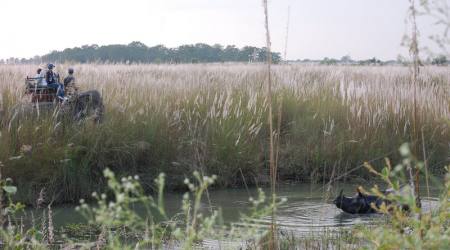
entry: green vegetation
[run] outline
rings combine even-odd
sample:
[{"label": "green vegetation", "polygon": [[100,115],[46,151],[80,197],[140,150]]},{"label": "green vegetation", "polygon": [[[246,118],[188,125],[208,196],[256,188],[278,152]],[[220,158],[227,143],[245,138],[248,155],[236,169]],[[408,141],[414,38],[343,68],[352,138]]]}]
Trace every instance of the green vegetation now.
[{"label": "green vegetation", "polygon": [[[87,224],[68,225],[61,233],[53,227],[51,206],[43,210],[43,216],[29,226],[23,224],[23,205],[13,203],[11,197],[17,189],[7,180],[0,179],[1,200],[9,200],[1,208],[1,219],[9,218],[0,231],[0,238],[5,249],[50,249],[56,247],[70,249],[202,249],[207,242],[214,242],[215,248],[234,249],[241,247],[245,249],[266,249],[272,247],[269,244],[270,226],[257,224],[261,219],[270,216],[271,212],[281,205],[285,200],[273,199],[274,203],[267,202],[264,194],[261,190],[257,199],[250,198],[251,207],[248,215],[241,215],[238,223],[224,224],[221,218],[221,210],[209,205],[209,209],[202,208],[208,199],[206,192],[217,177],[202,176],[199,172],[194,172],[192,180],[187,178],[183,181],[189,191],[183,196],[181,210],[173,218],[166,214],[164,198],[165,175],[161,174],[154,181],[157,190],[155,196],[146,196],[138,177],[124,177],[119,180],[113,172],[107,169],[103,172],[109,186],[106,192],[101,194],[93,192],[94,204],[88,204],[82,199],[77,210],[87,218]],[[416,205],[413,187],[408,186],[402,194],[400,187],[409,183],[408,174],[417,169],[424,171],[424,164],[416,160],[406,144],[399,148],[404,160],[393,168],[387,160],[387,165],[380,173],[367,163],[368,170],[381,178],[395,190],[386,197],[379,191],[376,185],[371,192],[395,202],[379,208],[379,213],[384,213],[388,222],[364,227],[356,227],[350,230],[329,230],[300,237],[290,232],[280,233],[275,245],[275,249],[319,249],[330,248],[359,249],[446,249],[450,242],[450,208],[449,204],[450,186],[450,175],[447,171],[444,188],[438,206],[428,211],[424,211]],[[411,207],[407,213],[396,204],[405,204]],[[138,213],[136,207],[144,208]]]},{"label": "green vegetation", "polygon": [[[366,166],[371,172],[381,177],[394,191],[386,196],[380,192],[376,185],[371,192],[395,202],[390,205],[382,206],[379,211],[391,217],[389,223],[372,228],[360,230],[359,237],[363,238],[368,241],[367,249],[447,249],[450,244],[450,172],[448,167],[446,168],[447,172],[445,178],[443,191],[440,197],[438,206],[430,211],[423,211],[416,201],[416,194],[414,193],[413,174],[414,170],[424,171],[424,163],[417,160],[411,152],[407,144],[403,144],[400,150],[404,160],[396,166],[392,166],[388,160],[385,167],[379,172],[375,171],[371,165]],[[403,204],[409,206],[409,211],[404,211],[398,204]],[[401,185],[405,185],[406,189],[401,190]]]},{"label": "green vegetation", "polygon": [[[3,173],[13,179],[20,188],[17,198],[31,205],[44,187],[49,201],[60,202],[76,202],[82,198],[89,199],[92,192],[102,190],[107,185],[102,173],[107,167],[120,176],[139,175],[146,191],[153,191],[152,181],[161,171],[167,174],[167,189],[184,189],[182,182],[186,175],[196,170],[208,175],[217,175],[216,187],[243,186],[243,175],[248,185],[265,183],[268,178],[267,103],[265,91],[265,72],[259,65],[210,65],[206,66],[184,65],[173,66],[163,65],[75,65],[76,77],[82,89],[97,89],[102,93],[106,109],[104,122],[100,124],[60,122],[51,115],[40,112],[40,118],[17,115],[14,106],[23,99],[23,78],[34,71],[36,66],[0,66],[1,103],[0,108],[0,159]],[[383,157],[398,159],[397,147],[412,138],[413,90],[407,68],[343,67],[311,67],[277,66],[273,69],[274,119],[281,117],[279,164],[279,180],[326,181],[345,175],[348,179],[371,178],[361,167],[347,174],[365,161],[375,159],[374,165],[381,167]],[[441,175],[448,160],[449,122],[450,110],[448,69],[439,67],[423,68],[418,88],[417,111],[417,138],[423,138],[430,172]],[[57,70],[64,73],[66,65]]]},{"label": "green vegetation", "polygon": [[[183,183],[190,189],[183,197],[182,207],[180,212],[170,219],[165,211],[164,198],[164,191],[165,181],[164,174],[160,174],[155,181],[158,191],[156,198],[145,195],[138,176],[123,178],[119,181],[111,170],[105,169],[104,175],[108,183],[108,193],[98,194],[94,192],[92,196],[97,203],[88,206],[83,199],[77,209],[88,220],[88,224],[69,225],[62,233],[70,233],[72,237],[62,234],[57,234],[52,221],[52,210],[50,206],[43,210],[43,215],[40,220],[41,228],[34,223],[30,226],[23,225],[23,217],[19,220],[19,212],[23,212],[23,206],[13,203],[10,198],[16,187],[6,185],[4,181],[0,182],[2,190],[6,191],[9,202],[1,211],[1,218],[8,218],[7,226],[0,229],[0,237],[2,246],[6,249],[47,249],[53,247],[64,247],[70,249],[155,249],[170,248],[191,249],[201,245],[204,239],[215,240],[219,243],[228,241],[240,245],[239,240],[255,249],[266,244],[265,238],[269,231],[252,222],[269,215],[274,208],[284,201],[278,201],[274,204],[268,203],[262,190],[256,200],[250,199],[252,206],[248,215],[242,215],[239,223],[228,225],[223,224],[219,210],[213,210],[211,205],[209,213],[201,212],[201,203],[207,189],[214,181],[216,177],[201,176],[198,172],[193,172],[194,179],[190,181],[187,177]],[[83,232],[98,234],[95,240],[79,233]],[[137,212],[136,206],[144,208],[143,212]],[[233,246],[225,246],[225,249],[233,249]]]}]

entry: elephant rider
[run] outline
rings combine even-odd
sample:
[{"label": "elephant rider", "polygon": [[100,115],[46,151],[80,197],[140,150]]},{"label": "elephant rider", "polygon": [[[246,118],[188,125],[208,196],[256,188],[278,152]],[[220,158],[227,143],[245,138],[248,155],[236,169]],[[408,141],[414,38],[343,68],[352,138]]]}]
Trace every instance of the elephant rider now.
[{"label": "elephant rider", "polygon": [[41,68],[38,68],[35,76],[36,82],[38,86],[46,86],[47,84]]},{"label": "elephant rider", "polygon": [[57,91],[57,96],[61,101],[64,97],[64,85],[59,82],[59,75],[54,72],[53,70],[55,66],[54,65],[50,63],[49,65],[48,63],[48,70],[45,75],[45,80],[47,83],[47,87],[58,90]]},{"label": "elephant rider", "polygon": [[69,68],[68,71],[68,76],[65,77],[63,83],[64,81],[64,84],[65,94],[69,96],[76,95],[78,92],[78,87],[76,86],[74,74],[74,70],[73,68]]}]

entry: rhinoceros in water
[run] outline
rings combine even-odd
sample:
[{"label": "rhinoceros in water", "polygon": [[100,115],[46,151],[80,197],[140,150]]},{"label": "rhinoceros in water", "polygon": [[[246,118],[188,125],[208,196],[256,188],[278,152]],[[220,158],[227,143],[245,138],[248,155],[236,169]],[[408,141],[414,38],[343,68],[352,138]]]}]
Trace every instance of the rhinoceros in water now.
[{"label": "rhinoceros in water", "polygon": [[[380,208],[384,202],[387,206],[393,202],[391,201],[375,195],[371,195],[363,194],[358,187],[356,196],[351,197],[347,197],[343,195],[343,190],[341,190],[339,196],[335,198],[334,203],[336,207],[341,209],[345,212],[352,214],[366,214],[375,213],[378,211],[374,208]],[[409,210],[409,207],[405,205],[401,205],[403,210]],[[386,194],[392,192],[392,190],[387,190],[383,193]]]}]

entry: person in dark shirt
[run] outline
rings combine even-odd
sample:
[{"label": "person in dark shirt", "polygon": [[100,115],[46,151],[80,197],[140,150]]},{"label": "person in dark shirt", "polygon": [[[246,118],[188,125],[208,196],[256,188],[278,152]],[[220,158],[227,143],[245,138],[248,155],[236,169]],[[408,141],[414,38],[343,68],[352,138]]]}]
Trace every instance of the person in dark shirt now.
[{"label": "person in dark shirt", "polygon": [[45,78],[47,83],[50,87],[54,87],[55,86],[56,88],[59,87],[52,84],[57,84],[57,80],[56,75],[53,71],[54,65],[52,64],[48,64],[48,70],[45,75]]},{"label": "person in dark shirt", "polygon": [[54,72],[53,70],[55,66],[54,65],[50,63],[49,65],[48,63],[48,70],[46,73],[45,78],[47,83],[47,87],[52,88],[57,90],[57,96],[61,101],[64,97],[64,85],[59,82],[59,75]]}]

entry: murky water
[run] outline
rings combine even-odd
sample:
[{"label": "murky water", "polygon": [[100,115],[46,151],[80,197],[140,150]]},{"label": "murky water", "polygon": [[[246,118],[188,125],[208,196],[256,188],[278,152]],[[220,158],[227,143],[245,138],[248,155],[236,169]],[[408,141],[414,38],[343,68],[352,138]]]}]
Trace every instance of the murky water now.
[{"label": "murky water", "polygon": [[[344,193],[348,196],[353,196],[355,192],[355,185],[345,184],[333,189],[328,195],[322,185],[308,185],[299,185],[285,186],[278,189],[278,196],[287,198],[287,202],[278,208],[277,217],[277,224],[280,229],[293,232],[300,234],[315,232],[322,232],[330,229],[348,227],[358,224],[373,224],[374,220],[380,220],[385,219],[381,214],[354,215],[346,213],[336,207],[331,201],[335,198],[337,191],[344,188]],[[245,210],[249,206],[248,197],[248,192],[245,190],[225,190],[221,191],[212,192],[211,199],[213,204],[217,204],[223,208],[224,217],[226,221],[232,221],[237,220],[236,215]],[[437,205],[437,199],[430,196],[426,198],[422,198],[423,208],[426,211],[431,209]],[[267,218],[258,222],[262,225],[270,225],[271,218]],[[437,195],[439,190],[432,188],[431,193]],[[251,190],[250,194],[255,194],[256,190]]]},{"label": "murky water", "polygon": [[[322,185],[300,184],[284,186],[278,189],[278,196],[287,198],[287,202],[278,208],[277,221],[280,229],[300,234],[315,232],[321,232],[329,229],[349,227],[358,224],[371,224],[376,220],[380,220],[384,219],[382,215],[377,214],[365,215],[353,215],[342,212],[340,209],[336,208],[332,201],[340,189],[344,189],[344,193],[348,196],[353,196],[356,185],[347,184],[334,187],[327,195]],[[246,212],[250,205],[249,200],[250,196],[256,197],[258,189],[254,188],[249,190],[243,189],[237,189],[215,190],[209,192],[212,208],[221,208],[225,222],[235,222],[239,220],[239,215]],[[54,208],[54,223],[58,226],[62,226],[69,223],[79,223],[85,221],[75,210],[73,205]],[[180,211],[182,194],[167,194],[165,198],[166,204],[166,208],[169,214],[174,214]],[[429,210],[437,204],[436,198],[423,198],[423,206],[425,210]],[[270,223],[270,218],[266,218],[257,222],[254,222],[267,227]],[[205,199],[203,203],[203,209],[207,212],[211,204]],[[431,196],[439,194],[437,189],[431,189]],[[267,195],[270,191],[265,189]],[[427,193],[423,190],[422,194]]]}]

